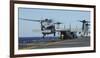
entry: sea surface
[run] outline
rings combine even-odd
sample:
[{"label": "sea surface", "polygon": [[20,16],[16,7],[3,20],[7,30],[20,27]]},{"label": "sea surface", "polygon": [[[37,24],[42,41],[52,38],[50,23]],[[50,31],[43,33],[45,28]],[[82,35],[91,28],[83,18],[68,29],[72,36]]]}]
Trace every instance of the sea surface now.
[{"label": "sea surface", "polygon": [[18,41],[19,40],[18,42],[21,43],[29,43],[36,42],[49,41],[53,41],[60,40],[59,37],[44,37],[46,38],[38,37],[19,37]]}]

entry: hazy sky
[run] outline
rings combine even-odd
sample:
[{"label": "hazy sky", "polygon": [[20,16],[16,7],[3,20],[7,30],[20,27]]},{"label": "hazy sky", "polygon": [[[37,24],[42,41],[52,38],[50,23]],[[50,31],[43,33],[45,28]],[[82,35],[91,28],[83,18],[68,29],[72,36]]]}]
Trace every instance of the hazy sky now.
[{"label": "hazy sky", "polygon": [[[46,18],[51,19],[55,22],[61,22],[64,24],[61,26],[65,25],[67,29],[68,28],[69,28],[70,23],[72,28],[77,28],[75,27],[80,28],[82,27],[82,23],[78,22],[78,20],[83,20],[84,19],[90,21],[90,12],[89,11],[85,11],[73,10],[65,10],[51,9],[42,9],[28,8],[19,8],[18,11],[18,17],[21,18],[29,19],[38,20],[42,20]],[[31,37],[38,36],[42,36],[41,32],[40,32],[36,30],[40,30],[40,23],[39,22],[35,22],[27,21],[19,19],[19,37]],[[62,26],[61,28],[63,28]]]}]

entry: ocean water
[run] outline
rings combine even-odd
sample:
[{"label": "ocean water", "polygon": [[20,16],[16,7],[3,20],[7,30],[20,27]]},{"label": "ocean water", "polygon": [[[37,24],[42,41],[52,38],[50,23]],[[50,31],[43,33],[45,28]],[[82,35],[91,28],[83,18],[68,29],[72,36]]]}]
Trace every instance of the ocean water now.
[{"label": "ocean water", "polygon": [[19,37],[18,41],[19,40],[18,42],[21,43],[30,43],[35,42],[39,42],[42,41],[40,42],[45,41],[53,41],[60,40],[59,37],[46,37],[44,38],[40,37]]}]

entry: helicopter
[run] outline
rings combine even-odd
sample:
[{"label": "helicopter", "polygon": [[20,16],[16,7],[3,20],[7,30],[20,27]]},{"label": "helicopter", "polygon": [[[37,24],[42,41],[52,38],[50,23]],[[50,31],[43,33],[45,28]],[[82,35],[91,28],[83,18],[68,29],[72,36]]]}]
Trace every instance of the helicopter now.
[{"label": "helicopter", "polygon": [[90,21],[88,21],[84,19],[85,20],[80,20],[78,21],[82,23],[82,28],[83,36],[86,35],[88,35],[89,30],[88,30],[90,25]]},{"label": "helicopter", "polygon": [[44,20],[37,20],[29,19],[19,18],[19,19],[28,21],[39,22],[41,27],[42,35],[43,33],[43,37],[44,39],[46,35],[53,34],[55,37],[56,33],[56,30],[55,25],[57,25],[59,29],[59,25],[63,23],[59,22],[54,23],[52,19],[45,18]]}]

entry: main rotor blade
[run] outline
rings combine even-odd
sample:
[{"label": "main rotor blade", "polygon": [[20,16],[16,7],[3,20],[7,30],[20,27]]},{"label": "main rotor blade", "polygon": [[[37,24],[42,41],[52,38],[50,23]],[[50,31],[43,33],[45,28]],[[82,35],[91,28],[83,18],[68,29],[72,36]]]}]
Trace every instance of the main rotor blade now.
[{"label": "main rotor blade", "polygon": [[60,22],[55,22],[57,23],[53,23],[56,24],[63,24]]},{"label": "main rotor blade", "polygon": [[[76,21],[83,22],[83,20],[82,20],[78,20]],[[90,23],[90,21],[87,21],[85,20],[86,23]]]},{"label": "main rotor blade", "polygon": [[21,20],[33,21],[36,22],[41,22],[43,20],[34,20],[30,19],[18,18]]},{"label": "main rotor blade", "polygon": [[81,20],[77,20],[79,22],[83,22]]}]

